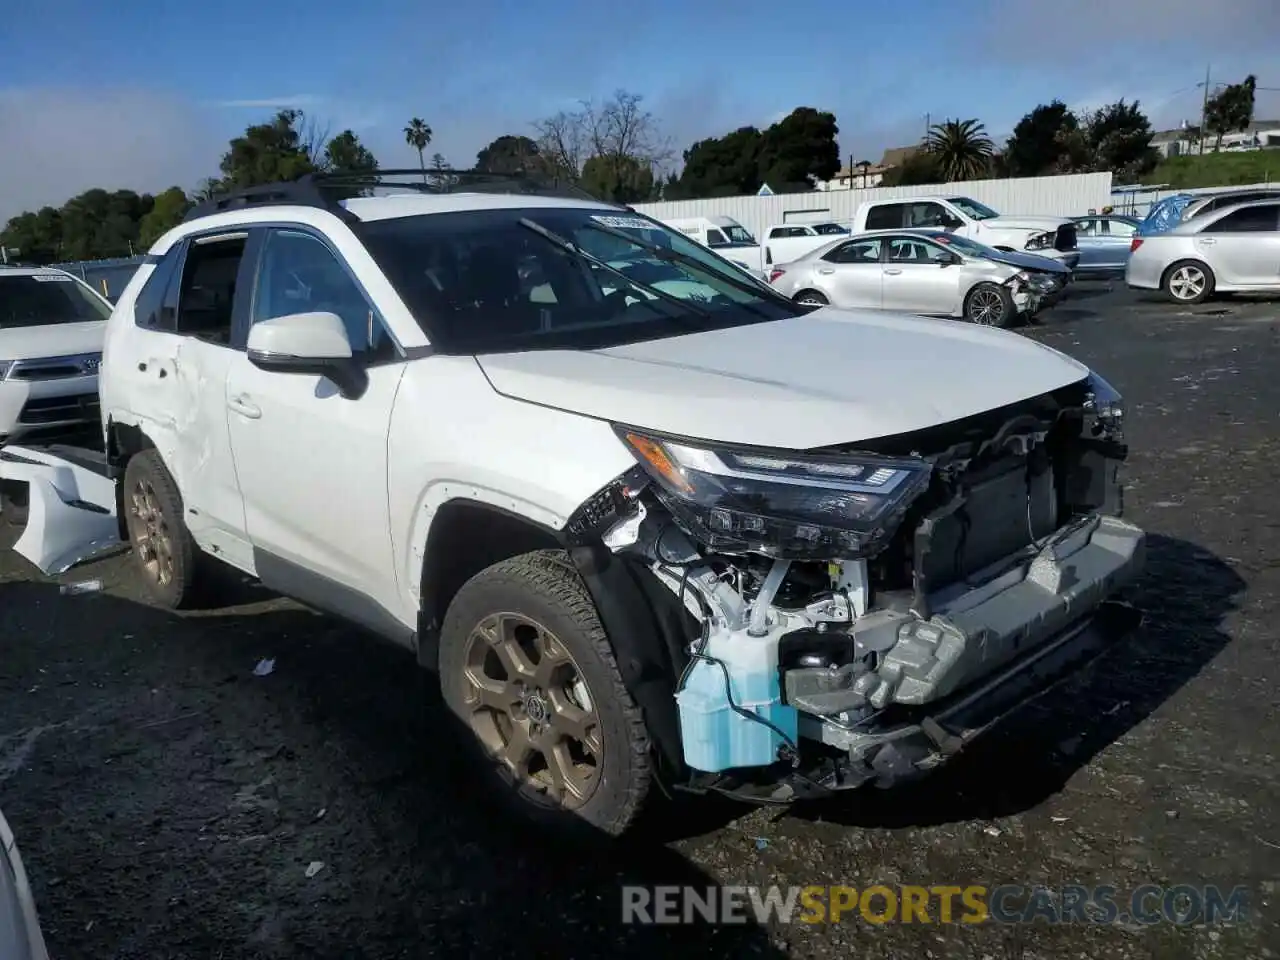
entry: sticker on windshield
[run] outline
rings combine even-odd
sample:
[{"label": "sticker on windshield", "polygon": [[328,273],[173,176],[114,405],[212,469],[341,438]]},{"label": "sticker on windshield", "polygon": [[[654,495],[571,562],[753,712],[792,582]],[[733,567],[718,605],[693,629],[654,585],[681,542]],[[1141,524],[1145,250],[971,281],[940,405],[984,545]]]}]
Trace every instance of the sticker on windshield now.
[{"label": "sticker on windshield", "polygon": [[73,278],[68,275],[59,274],[47,275],[34,274],[31,278],[38,282],[73,282]]},{"label": "sticker on windshield", "polygon": [[603,225],[617,229],[642,230],[653,230],[657,228],[654,224],[642,218],[606,215],[597,215],[590,218]]}]

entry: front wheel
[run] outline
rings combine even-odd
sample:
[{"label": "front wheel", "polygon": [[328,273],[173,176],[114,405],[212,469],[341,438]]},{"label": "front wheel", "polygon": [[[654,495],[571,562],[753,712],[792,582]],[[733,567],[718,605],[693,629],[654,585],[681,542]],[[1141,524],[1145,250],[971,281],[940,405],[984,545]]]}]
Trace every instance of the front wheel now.
[{"label": "front wheel", "polygon": [[442,626],[439,656],[440,680],[444,702],[473,740],[470,752],[484,783],[491,787],[508,811],[545,829],[567,834],[617,836],[626,832],[641,811],[652,783],[651,744],[641,713],[621,679],[615,656],[584,583],[566,556],[551,550],[514,557],[481,571],[461,588],[449,607]]},{"label": "front wheel", "polygon": [[156,450],[149,449],[132,456],[125,469],[123,499],[127,529],[133,556],[149,593],[162,606],[176,610],[193,604],[201,585],[197,581],[201,555],[184,522],[182,499],[176,483]]},{"label": "front wheel", "polygon": [[974,287],[966,297],[963,309],[965,319],[975,324],[999,327],[1006,327],[1011,323],[1016,312],[1012,296],[1006,288],[993,283],[981,283]]},{"label": "front wheel", "polygon": [[1192,260],[1184,260],[1174,264],[1166,271],[1162,281],[1162,287],[1166,296],[1178,303],[1189,304],[1200,304],[1211,296],[1215,287],[1215,278],[1213,272],[1206,264]]},{"label": "front wheel", "polygon": [[829,305],[830,301],[825,295],[817,291],[811,290],[805,290],[798,294],[793,298],[795,303],[805,306],[819,307]]}]

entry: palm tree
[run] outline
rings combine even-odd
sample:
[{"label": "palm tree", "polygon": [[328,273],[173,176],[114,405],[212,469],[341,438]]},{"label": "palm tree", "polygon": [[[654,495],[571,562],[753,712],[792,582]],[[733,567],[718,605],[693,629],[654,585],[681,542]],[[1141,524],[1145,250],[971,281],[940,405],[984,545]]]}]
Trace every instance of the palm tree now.
[{"label": "palm tree", "polygon": [[408,145],[417,150],[425,182],[426,174],[424,151],[432,140],[433,132],[427,123],[419,117],[413,117],[404,129],[405,138]]},{"label": "palm tree", "polygon": [[951,120],[932,126],[928,133],[925,146],[935,159],[939,171],[947,182],[977,179],[988,174],[994,152],[993,142],[986,132],[984,125],[975,119],[961,121]]}]

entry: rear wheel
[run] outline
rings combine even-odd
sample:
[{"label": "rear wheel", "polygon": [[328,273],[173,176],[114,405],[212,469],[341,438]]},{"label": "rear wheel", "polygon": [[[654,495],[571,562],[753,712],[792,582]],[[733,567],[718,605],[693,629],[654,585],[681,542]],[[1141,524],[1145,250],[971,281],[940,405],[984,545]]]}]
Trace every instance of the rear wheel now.
[{"label": "rear wheel", "polygon": [[1213,272],[1206,264],[1192,260],[1183,260],[1175,263],[1167,269],[1161,283],[1164,293],[1175,302],[1190,304],[1202,303],[1212,295],[1215,287],[1215,278]]},{"label": "rear wheel", "polygon": [[817,291],[811,290],[806,290],[794,295],[793,301],[801,305],[812,306],[822,306],[829,305],[830,301],[825,295]]},{"label": "rear wheel", "polygon": [[640,712],[622,681],[613,651],[585,586],[568,559],[553,551],[521,555],[487,568],[464,584],[450,605],[441,628],[439,677],[445,702],[472,740],[469,752],[484,783],[493,788],[506,811],[549,830],[586,837],[593,834],[620,835],[634,822],[648,795],[652,778],[650,741]]},{"label": "rear wheel", "polygon": [[1007,288],[993,283],[982,283],[975,286],[966,297],[964,304],[964,318],[975,324],[999,327],[1005,327],[1012,323],[1016,310],[1012,297]]},{"label": "rear wheel", "polygon": [[149,593],[160,605],[173,609],[189,606],[194,602],[200,585],[197,581],[201,555],[184,522],[183,504],[178,487],[157,452],[150,448],[130,458],[125,470],[123,500],[132,554]]}]

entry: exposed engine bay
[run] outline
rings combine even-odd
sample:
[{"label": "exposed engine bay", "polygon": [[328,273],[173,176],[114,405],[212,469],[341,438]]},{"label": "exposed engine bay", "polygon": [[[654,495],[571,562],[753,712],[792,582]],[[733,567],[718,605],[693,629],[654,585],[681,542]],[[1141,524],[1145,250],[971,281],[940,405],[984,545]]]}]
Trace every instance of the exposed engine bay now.
[{"label": "exposed engine bay", "polygon": [[1119,467],[1125,458],[1121,400],[1103,380],[1094,378],[990,412],[911,433],[818,451],[737,450],[617,428],[640,464],[579,509],[568,532],[580,539],[598,538],[615,553],[642,559],[699,624],[676,692],[685,762],[697,776],[775,781],[779,770],[832,790],[893,781],[928,769],[1016,702],[1063,672],[1098,610],[1142,569],[1143,532],[1123,521]]}]

